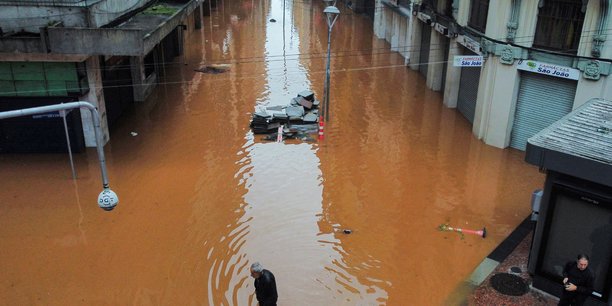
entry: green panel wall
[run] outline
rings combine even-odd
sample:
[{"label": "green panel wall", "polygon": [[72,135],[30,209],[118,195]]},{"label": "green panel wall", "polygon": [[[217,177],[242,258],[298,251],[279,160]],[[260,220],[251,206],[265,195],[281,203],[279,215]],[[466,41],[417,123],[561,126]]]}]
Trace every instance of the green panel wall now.
[{"label": "green panel wall", "polygon": [[79,80],[76,63],[70,62],[0,62],[0,96],[66,96],[70,93],[80,93]]},{"label": "green panel wall", "polygon": [[49,80],[47,83],[48,95],[53,96],[66,96],[68,95],[67,90],[66,81],[54,81]]},{"label": "green panel wall", "polygon": [[12,81],[0,80],[0,96],[13,96],[17,95],[15,93],[14,81]]},{"label": "green panel wall", "polygon": [[15,88],[17,92],[16,96],[47,96],[47,90],[45,81],[19,81],[15,80]]},{"label": "green panel wall", "polygon": [[78,80],[76,70],[75,63],[44,63],[46,78],[49,81],[55,81],[59,80],[68,81],[72,81],[76,82]]},{"label": "green panel wall", "polygon": [[44,81],[45,79],[44,67],[42,63],[38,62],[20,62],[16,63],[12,63],[12,69],[15,82],[16,81]]},{"label": "green panel wall", "polygon": [[13,80],[13,76],[12,71],[11,64],[7,62],[0,62],[0,81],[11,81]]}]

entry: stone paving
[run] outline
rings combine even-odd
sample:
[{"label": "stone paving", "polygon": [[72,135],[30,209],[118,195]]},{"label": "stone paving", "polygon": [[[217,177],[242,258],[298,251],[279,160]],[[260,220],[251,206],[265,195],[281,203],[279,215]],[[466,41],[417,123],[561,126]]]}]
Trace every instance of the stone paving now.
[{"label": "stone paving", "polygon": [[510,254],[506,259],[502,261],[468,297],[467,301],[468,305],[488,306],[494,305],[499,306],[522,305],[533,305],[552,306],[558,304],[558,298],[534,289],[530,287],[528,292],[519,296],[506,295],[501,293],[494,289],[491,283],[491,277],[499,273],[508,273],[516,275],[520,277],[529,285],[533,282],[527,271],[528,255],[532,237],[532,233],[529,233]]}]

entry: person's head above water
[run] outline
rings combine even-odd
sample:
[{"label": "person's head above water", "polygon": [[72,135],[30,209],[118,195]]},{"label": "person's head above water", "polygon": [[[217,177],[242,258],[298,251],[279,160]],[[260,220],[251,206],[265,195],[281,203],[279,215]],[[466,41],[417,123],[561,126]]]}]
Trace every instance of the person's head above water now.
[{"label": "person's head above water", "polygon": [[250,272],[252,277],[257,278],[260,276],[263,270],[263,266],[258,262],[256,262],[251,265]]}]

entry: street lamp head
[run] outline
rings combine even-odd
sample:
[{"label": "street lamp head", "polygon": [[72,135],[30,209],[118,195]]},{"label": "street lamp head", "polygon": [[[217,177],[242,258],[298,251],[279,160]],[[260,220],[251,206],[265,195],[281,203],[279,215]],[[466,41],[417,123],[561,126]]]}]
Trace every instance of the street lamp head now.
[{"label": "street lamp head", "polygon": [[118,203],[119,201],[117,194],[114,192],[109,188],[104,188],[104,190],[99,194],[98,201],[98,206],[106,211],[110,211],[114,209]]},{"label": "street lamp head", "polygon": [[326,13],[328,26],[330,28],[332,28],[340,12],[338,8],[334,6],[327,6],[324,10],[325,15]]}]

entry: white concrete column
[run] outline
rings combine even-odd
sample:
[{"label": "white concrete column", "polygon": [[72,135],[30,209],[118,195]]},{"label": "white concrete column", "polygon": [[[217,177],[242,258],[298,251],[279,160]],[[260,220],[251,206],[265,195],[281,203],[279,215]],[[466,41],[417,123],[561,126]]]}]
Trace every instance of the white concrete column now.
[{"label": "white concrete column", "polygon": [[600,81],[603,85],[604,92],[603,93],[601,97],[602,97],[607,100],[612,100],[612,76],[608,76],[606,77],[602,77],[600,80]]},{"label": "white concrete column", "polygon": [[412,37],[410,51],[410,58],[409,62],[410,64],[409,66],[412,70],[419,71],[420,53],[422,33],[423,28],[430,27],[420,21],[416,18],[413,18]]},{"label": "white concrete column", "polygon": [[583,104],[589,100],[593,98],[602,98],[612,100],[612,82],[610,81],[611,77],[600,76],[602,77],[598,80],[589,80],[582,77],[578,80],[578,82],[573,108],[571,109],[575,109]]},{"label": "white concrete column", "polygon": [[452,64],[454,56],[462,55],[461,48],[453,37],[449,45],[449,61],[446,74],[446,78],[443,99],[443,103],[446,107],[451,108],[456,108],[460,82],[461,72],[461,67],[454,67]]},{"label": "white concrete column", "polygon": [[398,14],[394,12],[392,13],[391,26],[391,37],[390,39],[391,51],[399,52],[400,30],[400,20],[404,18]]},{"label": "white concrete column", "polygon": [[398,43],[397,50],[405,59],[406,55],[407,42],[406,40],[407,36],[408,24],[408,20],[405,16],[400,16],[399,20]]},{"label": "white concrete column", "polygon": [[133,87],[133,95],[134,101],[144,101],[145,97],[144,92],[145,87],[144,84],[144,62],[143,57],[138,56],[130,57],[130,62],[132,79]]},{"label": "white concrete column", "polygon": [[[91,56],[86,60],[87,76],[88,79],[89,93],[79,98],[83,101],[89,102],[96,107],[101,117],[100,123],[103,134],[103,144],[107,143],[110,137],[108,127],[107,116],[103,91],[101,69],[98,56]],[[91,117],[91,112],[87,111],[80,111],[85,142],[86,147],[96,147],[96,143],[95,132],[93,126],[93,121]]]},{"label": "white concrete column", "polygon": [[413,46],[413,42],[415,23],[416,19],[412,17],[412,14],[410,17],[406,19],[405,31],[404,35],[405,35],[403,42],[404,40],[402,51],[403,49],[403,55],[405,59],[405,65],[407,65],[411,62]]},{"label": "white concrete column", "polygon": [[521,1],[521,6],[519,12],[519,17],[518,26],[515,39],[515,44],[527,47],[531,47],[533,44],[537,22],[537,18],[539,10],[538,7],[538,1]]},{"label": "white concrete column", "polygon": [[430,44],[429,61],[430,62],[427,75],[427,87],[435,91],[440,91],[441,89],[443,75],[444,69],[444,50],[446,37],[445,37],[436,31],[432,27],[431,31],[432,31]]},{"label": "white concrete column", "polygon": [[[593,39],[598,33],[598,29],[600,14],[600,1],[589,1],[585,14],[585,18],[583,24],[577,56],[581,56],[592,57],[591,53],[593,45]],[[605,32],[609,32],[606,29]]]},{"label": "white concrete column", "polygon": [[387,8],[384,11],[384,29],[385,29],[384,33],[384,37],[387,42],[391,42],[393,31],[393,18],[394,12]]},{"label": "white concrete column", "polygon": [[[605,58],[609,59],[612,58],[612,39],[611,34],[610,36],[608,32],[607,38],[602,48],[601,54],[601,58]],[[605,23],[603,29],[610,29],[612,26],[612,3],[610,3],[608,5],[606,25]]]},{"label": "white concrete column", "polygon": [[486,144],[500,148],[504,148],[509,145],[516,104],[517,97],[520,78],[517,70],[514,65],[507,65],[501,64],[498,57],[489,56],[481,72],[478,95],[473,126],[473,132],[477,138],[484,140]]},{"label": "white concrete column", "polygon": [[375,8],[374,23],[373,21],[374,34],[375,34],[377,38],[383,39],[384,37],[385,30],[384,25],[384,21],[385,11],[388,10],[382,3],[381,0],[376,0]]},{"label": "white concrete column", "polygon": [[487,17],[486,32],[487,37],[495,38],[504,42],[507,34],[507,24],[510,19],[510,14],[512,10],[512,1],[508,0],[509,1],[489,1],[489,9]]},{"label": "white concrete column", "polygon": [[471,1],[460,1],[456,20],[459,25],[463,26],[467,26],[467,24],[469,17],[470,7]]}]

